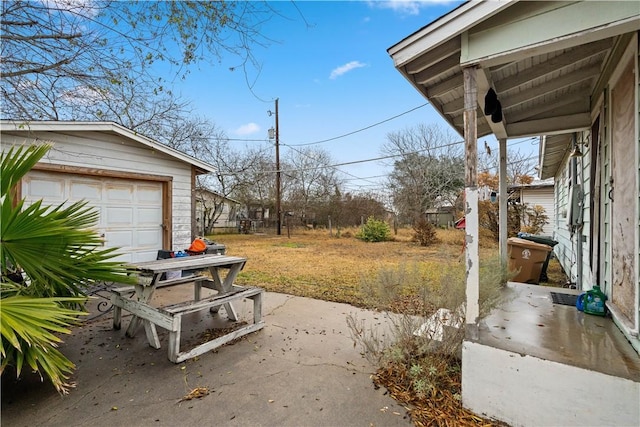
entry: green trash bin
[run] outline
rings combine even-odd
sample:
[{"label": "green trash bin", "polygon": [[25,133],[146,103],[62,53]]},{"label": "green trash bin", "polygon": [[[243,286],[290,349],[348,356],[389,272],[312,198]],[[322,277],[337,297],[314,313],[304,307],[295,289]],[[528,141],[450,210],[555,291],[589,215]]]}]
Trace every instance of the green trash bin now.
[{"label": "green trash bin", "polygon": [[[550,246],[552,248],[559,243],[548,236],[536,235],[532,235],[528,233],[518,233],[518,237],[523,239]],[[547,270],[549,262],[551,258],[552,251],[550,251],[543,265],[540,277],[540,281],[544,282],[548,281]]]}]

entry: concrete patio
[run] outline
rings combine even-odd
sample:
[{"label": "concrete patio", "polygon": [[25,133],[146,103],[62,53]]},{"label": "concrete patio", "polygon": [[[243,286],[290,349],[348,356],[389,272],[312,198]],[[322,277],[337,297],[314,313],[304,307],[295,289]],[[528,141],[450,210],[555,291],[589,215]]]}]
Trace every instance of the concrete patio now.
[{"label": "concrete patio", "polygon": [[[375,368],[364,359],[350,337],[345,317],[351,313],[369,324],[385,324],[384,315],[359,309],[347,305],[267,292],[263,309],[266,328],[248,335],[234,343],[179,364],[171,363],[167,357],[167,336],[159,329],[162,346],[158,351],[148,346],[143,329],[133,338],[125,338],[123,330],[113,331],[111,313],[107,314],[74,330],[60,348],[78,366],[73,378],[77,386],[66,396],[60,396],[51,385],[30,374],[17,382],[3,376],[1,423],[7,426],[135,426],[226,425],[279,426],[411,426],[411,421],[405,409],[385,393],[384,387],[376,390],[370,376]],[[190,319],[191,330],[185,330],[185,341],[191,340],[211,326],[211,315],[197,314]],[[207,387],[211,393],[199,399],[181,400],[196,387]],[[174,293],[191,291],[173,288],[157,292],[160,298],[181,296]],[[251,304],[237,308],[240,315],[250,315]]]}]

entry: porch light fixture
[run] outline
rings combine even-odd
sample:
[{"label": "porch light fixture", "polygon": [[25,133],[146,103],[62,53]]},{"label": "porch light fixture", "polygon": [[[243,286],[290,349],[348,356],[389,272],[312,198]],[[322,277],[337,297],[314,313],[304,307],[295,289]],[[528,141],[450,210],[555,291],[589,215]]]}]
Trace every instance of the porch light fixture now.
[{"label": "porch light fixture", "polygon": [[582,157],[583,155],[583,154],[579,148],[580,147],[576,144],[569,157],[571,158],[575,158]]}]

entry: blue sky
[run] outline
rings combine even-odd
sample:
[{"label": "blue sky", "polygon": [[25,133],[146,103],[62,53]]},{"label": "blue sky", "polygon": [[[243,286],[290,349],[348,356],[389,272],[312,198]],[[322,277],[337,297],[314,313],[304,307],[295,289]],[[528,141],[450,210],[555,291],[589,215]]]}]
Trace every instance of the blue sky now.
[{"label": "blue sky", "polygon": [[[377,158],[389,132],[396,132],[424,123],[450,128],[425,100],[395,69],[386,49],[458,6],[462,2],[358,1],[298,1],[294,3],[282,1],[271,4],[281,14],[262,27],[262,34],[274,41],[269,47],[253,46],[253,53],[261,64],[260,71],[250,67],[246,76],[241,69],[230,70],[238,59],[228,57],[213,65],[202,64],[183,80],[176,80],[173,90],[193,103],[194,113],[208,118],[233,139],[267,139],[267,131],[276,121],[266,111],[274,111],[274,99],[279,98],[279,127],[282,158],[292,146],[337,138],[328,142],[310,145],[328,151],[336,164]],[[377,160],[339,167],[349,189],[379,190],[384,179],[380,177],[391,170]],[[232,141],[238,148],[259,142]],[[335,138],[354,132],[351,136]],[[366,131],[355,132],[370,126]]]}]

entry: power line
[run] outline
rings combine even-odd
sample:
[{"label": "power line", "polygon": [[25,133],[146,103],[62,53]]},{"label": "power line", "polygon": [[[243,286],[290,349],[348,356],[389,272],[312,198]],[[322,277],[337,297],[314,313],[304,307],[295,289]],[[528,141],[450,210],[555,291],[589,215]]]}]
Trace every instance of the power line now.
[{"label": "power line", "polygon": [[[428,102],[399,114],[373,124],[345,134],[322,140],[308,143],[291,144],[287,144],[288,147],[293,147],[315,145],[339,139],[364,131],[395,119],[428,105]],[[205,137],[202,139],[222,141],[255,142],[270,142],[266,139],[251,139],[219,137],[214,137]]]},{"label": "power line", "polygon": [[[352,177],[355,179],[360,180],[364,180],[366,181],[366,178],[361,178],[354,175],[348,172],[341,170],[336,167],[336,171],[337,171]],[[302,151],[295,148],[291,146],[288,146],[289,148],[306,157],[310,159],[314,160],[313,158]],[[371,184],[375,184],[374,182],[368,181],[367,182],[371,182]],[[284,145],[286,144],[281,144]]]},{"label": "power line", "polygon": [[[338,163],[330,165],[325,165],[310,167],[309,168],[295,169],[279,170],[283,173],[291,173],[312,170],[334,168],[356,164],[366,163],[384,160],[411,155],[454,146],[464,144],[464,141],[456,141],[454,142],[448,143],[415,151],[378,157],[347,162]],[[513,162],[507,164],[512,164],[523,161],[531,160],[537,158],[537,156],[533,156],[523,159],[519,159]],[[286,146],[293,149],[293,145],[285,144],[280,141],[280,146]],[[227,173],[223,173],[223,175],[232,175],[238,172],[229,172]],[[261,173],[274,173],[278,172],[274,170],[272,171],[264,171]],[[528,141],[524,140],[511,145],[515,145]]]},{"label": "power line", "polygon": [[315,145],[331,141],[355,134],[382,124],[395,119],[409,113],[428,105],[428,103],[424,103],[424,104],[389,118],[365,127],[351,132],[334,137],[318,141],[306,143],[295,144],[287,145],[291,147],[294,146],[304,146]]}]

